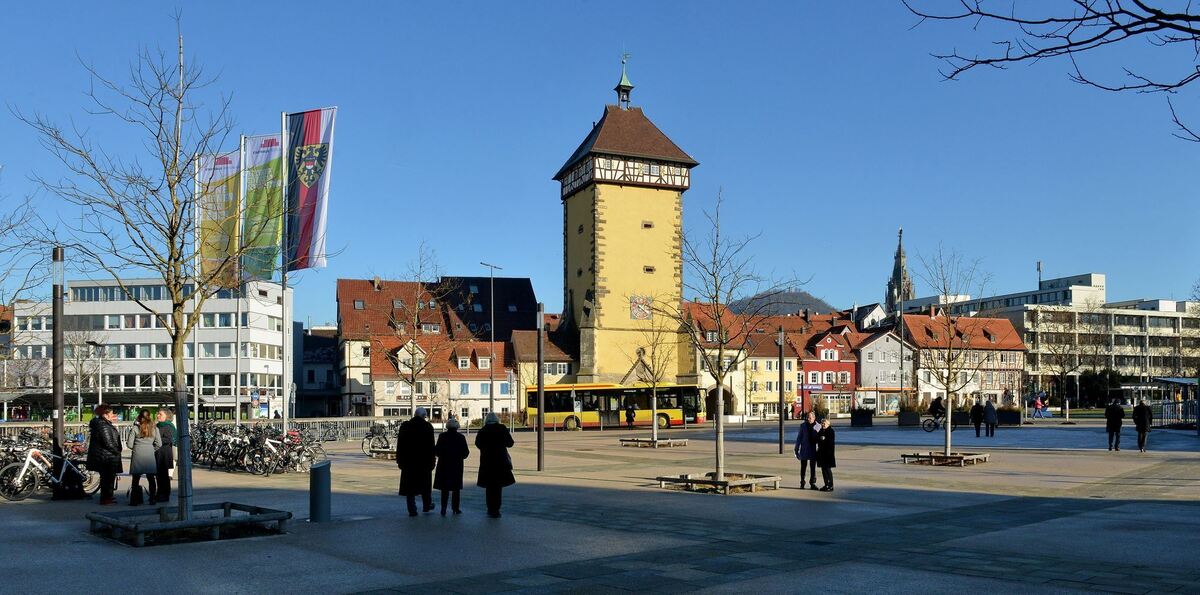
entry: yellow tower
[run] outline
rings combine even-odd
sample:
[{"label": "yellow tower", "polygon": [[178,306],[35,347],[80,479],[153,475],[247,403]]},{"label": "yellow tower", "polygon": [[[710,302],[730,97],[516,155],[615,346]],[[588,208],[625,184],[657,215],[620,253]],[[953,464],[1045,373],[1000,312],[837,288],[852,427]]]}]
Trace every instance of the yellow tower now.
[{"label": "yellow tower", "polygon": [[[560,183],[564,212],[564,311],[560,330],[579,336],[577,382],[628,383],[639,349],[645,347],[651,325],[667,325],[663,317],[653,315],[654,301],[677,307],[682,296],[682,196],[689,186],[691,168],[699,164],[660,131],[639,108],[630,106],[631,85],[622,59],[621,80],[615,88],[618,102],[605,107],[603,116],[554,177]],[[670,338],[671,360],[679,363],[677,340]]]}]

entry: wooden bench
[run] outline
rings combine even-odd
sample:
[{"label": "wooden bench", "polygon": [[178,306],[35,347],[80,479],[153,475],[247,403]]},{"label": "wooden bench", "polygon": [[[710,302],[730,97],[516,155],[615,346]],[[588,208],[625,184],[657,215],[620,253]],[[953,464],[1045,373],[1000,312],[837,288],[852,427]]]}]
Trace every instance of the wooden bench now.
[{"label": "wooden bench", "polygon": [[778,490],[782,480],[780,476],[757,475],[736,473],[726,475],[742,476],[734,479],[715,480],[711,472],[698,477],[691,474],[682,474],[678,476],[661,476],[656,478],[660,488],[666,488],[667,484],[682,485],[685,489],[692,490],[697,486],[706,486],[715,488],[724,495],[728,495],[731,489],[739,487],[748,487],[753,494],[760,487],[765,487],[769,483],[772,489]]},{"label": "wooden bench", "polygon": [[990,455],[989,453],[952,453],[948,455],[932,452],[922,453],[902,454],[901,459],[904,464],[911,463],[937,465],[944,465],[964,467],[968,464],[973,465],[988,462]]},{"label": "wooden bench", "polygon": [[661,438],[656,440],[645,438],[621,438],[619,441],[621,446],[658,448],[663,447],[676,447],[687,446],[689,440],[676,438]]},{"label": "wooden bench", "polygon": [[395,460],[396,456],[396,450],[391,448],[383,449],[372,448],[370,451],[369,456],[376,459]]}]

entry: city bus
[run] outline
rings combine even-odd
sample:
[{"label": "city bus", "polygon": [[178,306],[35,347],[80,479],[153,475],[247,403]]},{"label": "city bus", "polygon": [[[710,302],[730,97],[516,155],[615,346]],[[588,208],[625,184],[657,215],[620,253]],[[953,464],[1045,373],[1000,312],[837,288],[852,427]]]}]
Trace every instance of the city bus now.
[{"label": "city bus", "polygon": [[[628,387],[612,384],[561,384],[545,386],[546,427],[558,426],[567,429],[626,426],[625,409],[631,403],[635,409],[635,426],[649,426],[653,421],[650,401],[651,389],[647,386]],[[657,387],[659,428],[705,422],[704,401],[697,386],[669,384]],[[527,420],[530,425],[537,424],[537,388],[527,386]]]}]

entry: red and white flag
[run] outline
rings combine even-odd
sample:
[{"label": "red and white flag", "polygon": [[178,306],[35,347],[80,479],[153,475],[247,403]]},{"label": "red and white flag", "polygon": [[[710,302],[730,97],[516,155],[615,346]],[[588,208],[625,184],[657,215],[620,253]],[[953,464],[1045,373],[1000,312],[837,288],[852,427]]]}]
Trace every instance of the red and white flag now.
[{"label": "red and white flag", "polygon": [[327,205],[331,173],[336,107],[286,115],[284,135],[287,140],[287,164],[285,265],[288,271],[326,266],[325,238],[327,226]]}]

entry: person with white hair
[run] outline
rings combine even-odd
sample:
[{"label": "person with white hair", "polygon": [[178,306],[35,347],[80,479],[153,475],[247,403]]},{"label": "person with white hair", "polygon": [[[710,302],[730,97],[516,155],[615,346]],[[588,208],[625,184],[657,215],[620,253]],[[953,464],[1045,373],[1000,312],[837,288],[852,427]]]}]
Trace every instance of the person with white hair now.
[{"label": "person with white hair", "polygon": [[488,517],[499,518],[502,498],[502,488],[515,484],[515,479],[512,472],[513,466],[508,451],[515,444],[507,427],[501,423],[495,412],[488,412],[484,427],[476,434],[475,445],[480,454],[480,464],[477,485],[485,489],[485,494]]},{"label": "person with white hair", "polygon": [[435,450],[437,461],[433,487],[441,492],[441,516],[446,516],[448,499],[454,514],[461,514],[460,496],[463,485],[464,460],[470,455],[465,437],[457,431],[460,426],[457,418],[451,417],[446,424],[446,429],[438,438]]},{"label": "person with white hair", "polygon": [[397,464],[401,471],[399,494],[406,497],[407,508],[410,517],[417,516],[415,499],[418,494],[422,497],[423,513],[433,511],[431,475],[435,465],[434,434],[432,425],[426,420],[427,412],[423,407],[419,407],[411,419],[401,424],[397,437],[396,458]]}]

